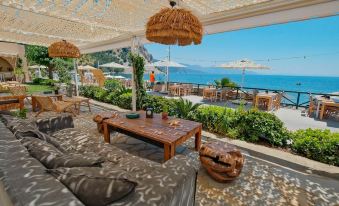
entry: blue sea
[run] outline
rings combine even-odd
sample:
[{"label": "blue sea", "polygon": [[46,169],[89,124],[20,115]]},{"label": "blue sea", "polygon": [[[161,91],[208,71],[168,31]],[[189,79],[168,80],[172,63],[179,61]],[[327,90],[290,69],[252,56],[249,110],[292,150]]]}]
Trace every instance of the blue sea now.
[{"label": "blue sea", "polygon": [[[252,74],[248,75],[245,75],[244,83],[243,87],[252,87],[259,88],[280,90],[285,91],[299,91],[311,93],[324,93],[339,92],[339,77],[326,77],[304,76],[296,76],[274,75],[257,75]],[[180,82],[202,84],[213,84],[215,80],[222,79],[220,78],[226,77],[230,79],[239,85],[241,84],[241,74],[222,74],[196,73],[184,73],[172,72],[169,77],[169,81],[174,82]],[[157,81],[165,81],[165,75],[157,75],[156,78]],[[148,75],[145,75],[145,79],[149,79]]]}]

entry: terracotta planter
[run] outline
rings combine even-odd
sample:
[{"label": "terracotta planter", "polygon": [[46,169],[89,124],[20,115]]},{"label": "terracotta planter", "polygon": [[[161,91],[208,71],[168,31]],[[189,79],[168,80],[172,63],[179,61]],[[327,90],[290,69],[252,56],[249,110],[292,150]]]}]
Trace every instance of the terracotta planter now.
[{"label": "terracotta planter", "polygon": [[162,118],[163,120],[167,120],[168,118],[168,112],[162,112]]}]

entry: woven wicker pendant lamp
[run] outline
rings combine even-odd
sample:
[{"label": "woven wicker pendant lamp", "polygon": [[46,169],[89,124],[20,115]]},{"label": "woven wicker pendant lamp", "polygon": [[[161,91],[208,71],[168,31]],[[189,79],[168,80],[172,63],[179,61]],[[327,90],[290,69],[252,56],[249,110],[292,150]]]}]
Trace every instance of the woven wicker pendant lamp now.
[{"label": "woven wicker pendant lamp", "polygon": [[80,50],[75,45],[70,43],[65,40],[61,40],[63,41],[56,42],[51,44],[48,48],[49,57],[56,58],[56,57],[65,58],[74,58],[73,63],[74,63],[75,79],[75,84],[76,96],[78,96],[79,95],[78,84],[77,64],[75,58],[80,58]]},{"label": "woven wicker pendant lamp", "polygon": [[203,30],[202,25],[198,18],[189,11],[185,9],[179,8],[174,8],[177,2],[173,1],[169,1],[172,8],[166,8],[162,9],[157,13],[151,17],[149,19],[146,26],[146,38],[150,41],[162,44],[169,45],[178,45],[182,46],[191,45],[192,43],[196,45],[201,43],[202,39]]},{"label": "woven wicker pendant lamp", "polygon": [[79,58],[80,56],[80,52],[78,48],[74,45],[70,43],[65,40],[61,40],[63,41],[56,42],[51,44],[48,48],[49,57],[55,58],[53,57],[71,58]]}]

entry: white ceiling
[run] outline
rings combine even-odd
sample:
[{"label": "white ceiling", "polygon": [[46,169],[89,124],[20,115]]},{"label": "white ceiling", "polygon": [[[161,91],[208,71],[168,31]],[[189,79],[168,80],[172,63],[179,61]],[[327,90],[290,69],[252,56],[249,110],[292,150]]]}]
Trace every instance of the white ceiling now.
[{"label": "white ceiling", "polygon": [[[4,41],[48,46],[53,42],[64,39],[77,45],[85,53],[114,48],[130,45],[130,39],[134,36],[138,37],[142,43],[145,43],[144,32],[147,19],[162,8],[169,6],[167,0],[29,0],[0,0],[0,41]],[[205,32],[209,34],[214,33],[284,22],[324,16],[335,15],[339,14],[339,1],[333,0],[179,0],[177,6],[189,9],[199,17],[203,23]]]}]

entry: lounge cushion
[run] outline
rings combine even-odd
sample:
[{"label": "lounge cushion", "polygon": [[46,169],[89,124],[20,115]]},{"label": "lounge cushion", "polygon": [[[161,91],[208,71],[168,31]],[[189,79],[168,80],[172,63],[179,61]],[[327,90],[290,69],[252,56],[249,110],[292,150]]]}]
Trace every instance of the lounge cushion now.
[{"label": "lounge cushion", "polygon": [[138,183],[122,178],[118,177],[106,177],[102,172],[101,168],[92,168],[90,172],[86,173],[89,168],[81,168],[79,171],[79,168],[57,168],[59,169],[48,170],[46,171],[54,176],[72,191],[74,195],[78,197],[85,205],[92,206],[104,206],[115,202],[125,197],[135,190],[134,189]]},{"label": "lounge cushion", "polygon": [[22,144],[27,148],[30,155],[42,163],[46,168],[51,169],[61,167],[96,167],[100,166],[104,161],[104,159],[100,157],[85,156],[78,154],[65,154],[60,151],[52,145],[46,142],[36,138],[32,137],[26,137],[22,139]]},{"label": "lounge cushion", "polygon": [[60,151],[63,153],[66,153],[66,151],[59,143],[55,138],[47,134],[45,134],[37,130],[36,130],[30,129],[32,130],[22,130],[15,132],[15,134],[16,138],[20,139],[24,139],[26,137],[34,137],[46,142],[53,145],[55,147]]},{"label": "lounge cushion", "polygon": [[42,140],[35,137],[25,137],[20,140],[22,144],[26,147],[28,151],[35,151],[37,150],[41,152],[46,152],[57,155],[57,154],[62,155],[64,154],[54,146],[45,141]]}]

